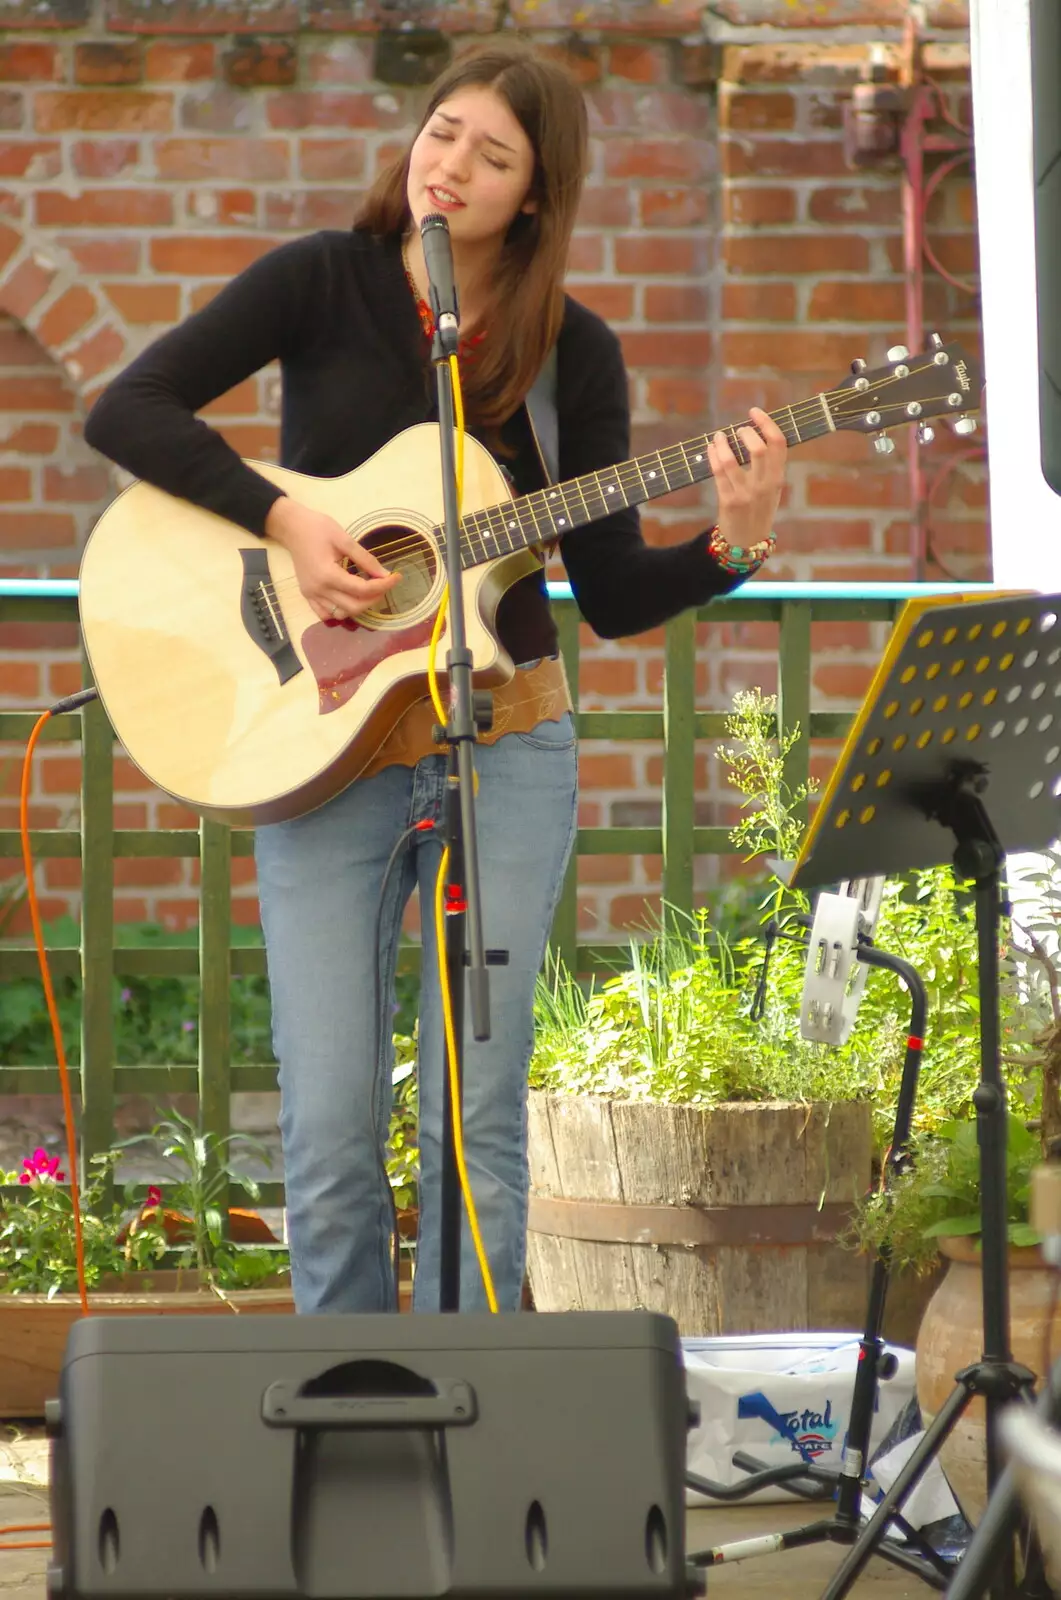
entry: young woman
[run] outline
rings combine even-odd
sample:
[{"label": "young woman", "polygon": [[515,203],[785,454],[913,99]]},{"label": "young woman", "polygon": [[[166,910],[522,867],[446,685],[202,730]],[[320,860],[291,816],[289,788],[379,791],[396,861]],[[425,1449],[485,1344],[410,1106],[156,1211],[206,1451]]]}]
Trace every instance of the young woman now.
[{"label": "young woman", "polygon": [[[400,581],[331,518],[293,500],[242,461],[196,412],[275,358],[282,370],[281,464],[318,477],[349,473],[405,427],[436,418],[429,338],[428,282],[418,226],[425,214],[443,213],[449,226],[461,318],[461,381],[469,427],[493,452],[518,493],[543,487],[545,472],[523,400],[555,343],[560,476],[566,480],[629,457],[628,382],[617,337],[561,287],[586,164],[586,112],[580,88],[563,69],[513,42],[494,41],[459,58],[439,78],[410,149],[373,187],[351,232],[321,232],[274,249],[133,362],[96,403],[85,430],[89,443],[138,477],[286,546],[303,596],[320,620],[355,618]],[[421,1196],[415,1306],[438,1308],[443,1040],[432,915],[441,846],[437,831],[415,832],[399,857],[376,921],[386,864],[409,827],[439,820],[447,758],[432,745],[429,702],[409,711],[365,773],[336,798],[299,818],[257,830],[256,856],[280,1073],[282,1138],[295,1299],[300,1312],[381,1310],[393,1305],[390,1199],[379,1154],[389,1120],[391,994],[403,908],[416,887],[425,908],[419,1033]],[[465,1039],[463,1124],[469,1177],[501,1310],[518,1307],[524,1266],[527,1196],[525,1109],[534,987],[575,831],[576,739],[541,572],[515,582],[499,604],[497,632],[518,671],[496,698],[494,731],[476,748],[478,834],[486,943],[510,954],[491,974],[491,1040]],[[561,555],[583,615],[602,637],[636,634],[734,587],[768,554],[785,464],[785,437],[758,409],[741,435],[749,463],[742,468],[721,433],[709,445],[718,494],[718,525],[679,547],[646,547],[634,509],[616,512],[560,540]],[[484,1306],[480,1271],[465,1234],[460,1289],[462,1310]]]}]

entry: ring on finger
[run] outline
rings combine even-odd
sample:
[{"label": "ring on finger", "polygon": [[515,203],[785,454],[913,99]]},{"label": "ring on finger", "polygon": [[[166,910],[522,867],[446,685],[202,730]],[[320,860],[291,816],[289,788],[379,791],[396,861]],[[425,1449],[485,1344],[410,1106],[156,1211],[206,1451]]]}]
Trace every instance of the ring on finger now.
[{"label": "ring on finger", "polygon": [[330,609],[330,614],[333,619],[337,619],[341,614],[341,608],[337,605],[333,605]]}]

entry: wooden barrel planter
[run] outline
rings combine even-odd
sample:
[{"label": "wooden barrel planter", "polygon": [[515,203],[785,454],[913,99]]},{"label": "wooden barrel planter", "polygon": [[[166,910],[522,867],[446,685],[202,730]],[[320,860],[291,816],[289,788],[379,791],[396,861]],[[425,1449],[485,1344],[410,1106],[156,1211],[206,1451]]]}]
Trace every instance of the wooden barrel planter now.
[{"label": "wooden barrel planter", "polygon": [[538,1311],[650,1309],[674,1316],[682,1334],[706,1336],[774,1331],[860,1329],[866,1316],[867,1259],[835,1243],[853,1206],[871,1180],[871,1113],[868,1103],[804,1104],[736,1103],[710,1107],[641,1103],[531,1091],[529,1106],[530,1185],[528,1271]]}]

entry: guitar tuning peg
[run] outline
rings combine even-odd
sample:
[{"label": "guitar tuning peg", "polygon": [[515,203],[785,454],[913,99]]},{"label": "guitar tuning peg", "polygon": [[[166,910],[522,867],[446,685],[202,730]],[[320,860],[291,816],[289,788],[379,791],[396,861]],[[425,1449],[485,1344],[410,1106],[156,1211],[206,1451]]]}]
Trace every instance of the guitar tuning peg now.
[{"label": "guitar tuning peg", "polygon": [[974,417],[967,415],[957,417],[954,422],[953,427],[955,434],[962,436],[966,436],[971,435],[976,432],[977,426],[977,422]]},{"label": "guitar tuning peg", "polygon": [[902,345],[897,345],[887,350],[886,359],[890,362],[901,362],[906,360],[909,356],[909,352],[908,348]]},{"label": "guitar tuning peg", "polygon": [[851,363],[851,373],[857,376],[866,370],[868,363],[863,358],[856,358]]},{"label": "guitar tuning peg", "polygon": [[928,348],[934,351],[942,349],[944,341],[938,332],[933,332],[929,337],[928,344]]},{"label": "guitar tuning peg", "polygon": [[873,443],[875,452],[881,455],[889,455],[894,452],[895,448],[894,440],[889,437],[887,433],[881,432],[874,437]]},{"label": "guitar tuning peg", "polygon": [[935,435],[935,431],[933,427],[927,423],[921,423],[917,429],[917,439],[919,444],[923,446],[929,445],[934,441]]}]

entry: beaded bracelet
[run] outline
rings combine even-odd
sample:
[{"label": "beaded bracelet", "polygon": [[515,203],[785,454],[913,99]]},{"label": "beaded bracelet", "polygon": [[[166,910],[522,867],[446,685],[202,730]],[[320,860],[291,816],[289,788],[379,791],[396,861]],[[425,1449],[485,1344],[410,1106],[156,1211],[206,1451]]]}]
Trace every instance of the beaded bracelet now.
[{"label": "beaded bracelet", "polygon": [[745,577],[756,571],[772,554],[776,546],[776,536],[772,531],[768,538],[748,547],[731,546],[723,537],[717,525],[709,532],[709,551],[716,562],[724,571]]}]

